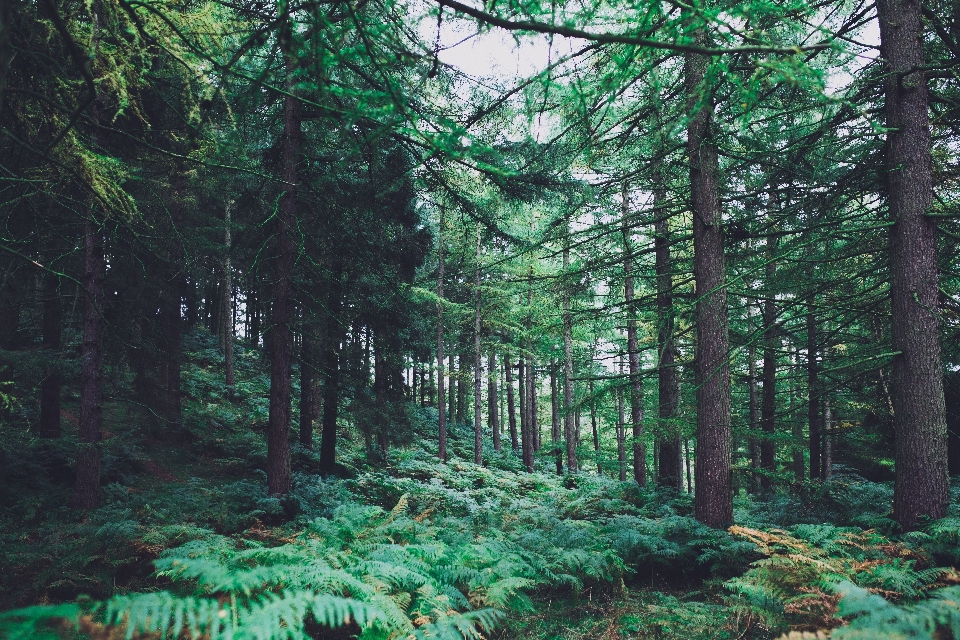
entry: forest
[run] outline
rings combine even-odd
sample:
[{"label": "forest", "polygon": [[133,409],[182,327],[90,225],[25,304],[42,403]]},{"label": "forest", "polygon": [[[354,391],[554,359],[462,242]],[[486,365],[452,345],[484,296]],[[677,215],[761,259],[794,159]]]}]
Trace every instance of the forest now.
[{"label": "forest", "polygon": [[500,0],[2,0],[0,21],[0,638],[126,640],[431,639],[960,640],[960,481],[960,361],[960,4],[943,0]]}]

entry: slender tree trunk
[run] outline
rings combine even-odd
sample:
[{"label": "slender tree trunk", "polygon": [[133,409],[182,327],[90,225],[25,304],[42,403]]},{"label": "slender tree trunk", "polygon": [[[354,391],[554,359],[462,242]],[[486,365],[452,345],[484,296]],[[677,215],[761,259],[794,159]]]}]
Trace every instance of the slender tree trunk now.
[{"label": "slender tree trunk", "polygon": [[268,445],[267,477],[269,494],[274,495],[286,495],[291,487],[290,444],[289,440],[291,405],[291,378],[293,351],[293,272],[296,250],[294,238],[298,177],[299,148],[301,137],[301,103],[294,94],[295,88],[294,71],[297,61],[291,50],[291,20],[288,15],[280,37],[286,60],[287,86],[288,93],[284,99],[283,190],[278,210],[277,249],[272,317],[270,333],[271,371],[270,400],[267,441]]},{"label": "slender tree trunk", "polygon": [[790,385],[790,413],[792,425],[791,429],[793,440],[791,450],[794,474],[794,483],[802,483],[805,477],[803,446],[803,433],[802,422],[799,416],[799,408],[802,404],[800,386],[798,381],[801,370],[799,348],[793,354],[793,368]]},{"label": "slender tree trunk", "polygon": [[[654,226],[655,267],[657,291],[656,299],[658,320],[658,409],[661,433],[666,434],[659,443],[658,483],[662,486],[683,489],[681,441],[677,429],[680,390],[676,367],[676,347],[674,339],[674,320],[672,272],[673,268],[670,247],[669,216],[661,211],[665,198],[663,192],[658,190],[654,194],[654,207],[656,219]],[[654,180],[659,184],[662,179],[658,171]]]},{"label": "slender tree trunk", "polygon": [[807,331],[807,392],[809,441],[808,445],[809,453],[809,480],[818,480],[821,475],[820,471],[821,433],[820,399],[818,375],[817,346],[817,331],[813,296],[808,302],[808,310],[806,319]]},{"label": "slender tree trunk", "polygon": [[488,352],[488,373],[487,377],[488,387],[488,421],[492,436],[494,450],[500,452],[502,447],[498,411],[497,373],[495,352],[492,347]]},{"label": "slender tree trunk", "polygon": [[760,447],[760,459],[761,469],[765,472],[761,477],[761,486],[768,491],[773,485],[773,475],[776,471],[775,425],[777,352],[779,340],[777,328],[777,313],[774,286],[778,245],[778,236],[769,236],[767,240],[765,286],[767,292],[762,311],[763,333],[763,380],[760,423],[763,434]]},{"label": "slender tree trunk", "polygon": [[689,444],[689,440],[685,439],[683,442],[685,457],[686,483],[687,487],[687,493],[691,493],[693,490],[693,485],[691,471],[691,456]]},{"label": "slender tree trunk", "polygon": [[600,457],[600,446],[598,428],[595,405],[594,388],[594,381],[592,377],[589,382],[590,404],[590,415],[593,443],[595,454],[595,461],[597,465],[598,474],[603,475],[603,472]]},{"label": "slender tree trunk", "polygon": [[[616,393],[617,401],[617,443],[619,478],[621,482],[626,482],[626,463],[625,440],[625,408],[623,386],[618,384]],[[624,373],[624,362],[622,356],[619,359],[619,375],[622,380]]]},{"label": "slender tree trunk", "polygon": [[[703,87],[708,61],[704,55],[686,53],[684,71],[690,116],[687,145],[690,162],[691,197],[694,244],[694,273],[697,297],[696,309],[697,333],[695,367],[697,375],[697,447],[695,516],[700,522],[713,527],[727,527],[732,521],[730,391],[725,262],[718,191],[718,156],[712,123],[713,117],[712,99],[702,100],[701,93],[710,89]],[[705,43],[702,30],[697,32],[697,42]]]},{"label": "slender tree trunk", "polygon": [[342,347],[346,339],[341,315],[342,311],[342,267],[338,264],[334,272],[328,296],[327,308],[330,315],[327,325],[326,335],[323,345],[324,350],[320,363],[323,376],[323,407],[322,411],[319,471],[322,476],[336,475],[337,424],[343,356]]},{"label": "slender tree trunk", "polygon": [[475,316],[474,323],[474,377],[473,381],[474,393],[474,434],[475,464],[482,465],[482,435],[481,386],[482,364],[481,337],[480,276],[481,227],[478,222],[476,234],[476,262],[474,288]]},{"label": "slender tree trunk", "polygon": [[630,239],[628,186],[624,181],[622,196],[622,225],[625,311],[626,315],[628,362],[629,368],[630,412],[633,442],[633,466],[634,480],[641,486],[646,486],[646,455],[643,441],[642,382],[640,375],[640,368],[636,310],[634,302],[634,288],[632,246]]},{"label": "slender tree trunk", "polygon": [[302,339],[300,366],[300,424],[299,439],[301,446],[311,450],[313,446],[313,422],[316,414],[315,405],[315,391],[314,384],[316,363],[315,362],[315,347],[313,337],[308,335],[306,327]]},{"label": "slender tree trunk", "polygon": [[95,508],[100,505],[100,457],[99,444],[101,425],[102,380],[101,373],[105,260],[102,234],[89,220],[84,226],[84,270],[82,283],[84,292],[83,335],[81,354],[79,445],[75,470],[75,484],[70,504],[75,508],[87,510]]},{"label": "slender tree trunk", "polygon": [[541,449],[541,440],[538,411],[538,393],[537,395],[538,382],[536,378],[536,365],[532,358],[528,369],[528,376],[529,380],[528,384],[529,394],[531,434],[532,442],[531,463],[532,465],[533,455]]},{"label": "slender tree trunk", "polygon": [[832,421],[831,406],[829,398],[825,398],[823,402],[823,418],[824,422],[823,437],[823,457],[821,469],[821,478],[824,482],[832,476]]},{"label": "slender tree trunk", "polygon": [[[62,300],[59,289],[59,277],[51,273],[43,273],[43,304],[42,339],[43,348],[51,358],[46,368],[46,374],[41,383],[41,398],[39,434],[41,438],[59,438],[61,434],[60,421],[61,399],[61,381],[59,359],[63,318]],[[55,255],[51,255],[47,262],[49,267]],[[56,253],[55,248],[50,254]]]},{"label": "slender tree trunk", "polygon": [[757,471],[761,468],[761,459],[760,442],[756,435],[759,431],[760,423],[756,360],[756,349],[752,341],[748,350],[749,382],[749,420],[751,433],[750,444],[752,479],[751,483],[752,491],[755,493],[761,490],[760,477]]},{"label": "slender tree trunk", "polygon": [[557,364],[555,360],[551,360],[550,372],[551,392],[551,437],[554,451],[557,475],[563,475],[563,459],[561,443],[560,423],[558,389],[557,372]]},{"label": "slender tree trunk", "polygon": [[228,200],[225,207],[224,241],[225,253],[223,264],[223,278],[222,282],[223,296],[223,344],[225,368],[225,382],[228,390],[228,394],[232,395],[235,382],[235,375],[233,357],[233,341],[234,337],[233,290],[231,255],[232,248],[231,229],[231,207],[234,201]]},{"label": "slender tree trunk", "polygon": [[255,350],[259,348],[260,344],[261,323],[260,322],[260,311],[258,303],[256,284],[255,283],[247,293],[247,312],[249,319],[250,328],[248,338],[250,348]]},{"label": "slender tree trunk", "polygon": [[519,451],[519,446],[517,428],[516,405],[512,375],[512,360],[509,350],[505,354],[505,369],[506,381],[508,421],[511,441],[511,447],[514,452]]},{"label": "slender tree trunk", "polygon": [[437,253],[438,257],[437,294],[437,388],[439,460],[447,463],[447,437],[444,362],[444,312],[443,308],[444,294],[444,277],[445,263],[443,234],[445,221],[445,209],[441,207],[438,228]]},{"label": "slender tree trunk", "polygon": [[893,224],[890,239],[890,293],[892,318],[891,331],[894,355],[891,381],[896,441],[894,516],[904,529],[913,529],[919,517],[942,518],[949,503],[949,480],[947,466],[946,421],[942,375],[938,307],[939,290],[936,257],[936,219],[927,215],[933,197],[928,94],[924,49],[922,3],[915,0],[877,0],[882,55],[886,64],[884,82],[888,133],[886,151],[887,200]]},{"label": "slender tree trunk", "polygon": [[[564,281],[563,288],[562,312],[563,316],[564,359],[564,435],[566,442],[567,468],[569,473],[574,474],[578,472],[578,464],[576,447],[577,443],[577,436],[573,404],[573,365],[572,342],[572,322],[569,283]],[[566,278],[570,265],[570,236],[569,221],[567,221],[564,238],[563,257],[563,271]]]},{"label": "slender tree trunk", "polygon": [[452,424],[456,425],[457,411],[456,401],[458,396],[457,387],[458,380],[455,365],[455,355],[450,355],[448,359],[449,389],[449,419]]},{"label": "slender tree trunk", "polygon": [[531,415],[529,364],[526,355],[520,357],[520,368],[518,374],[520,397],[520,434],[521,458],[525,468],[529,471],[533,470],[532,464],[533,456],[533,429]]},{"label": "slender tree trunk", "polygon": [[466,424],[467,396],[469,373],[469,364],[465,364],[465,353],[461,352],[457,357],[457,363],[458,367],[457,376],[457,400],[456,415],[458,424]]}]

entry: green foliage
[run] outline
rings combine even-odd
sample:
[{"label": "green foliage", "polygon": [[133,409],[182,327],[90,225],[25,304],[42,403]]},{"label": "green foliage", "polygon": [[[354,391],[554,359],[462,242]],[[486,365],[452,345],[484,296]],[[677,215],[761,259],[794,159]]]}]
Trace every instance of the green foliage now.
[{"label": "green foliage", "polygon": [[829,637],[833,640],[865,640],[879,638],[890,640],[912,639],[917,640],[935,640],[946,637],[960,638],[960,587],[949,587],[932,592],[928,598],[911,604],[897,605],[869,590],[846,581],[836,585],[836,590],[842,597],[839,604],[837,614],[848,620],[848,624],[834,631]]}]

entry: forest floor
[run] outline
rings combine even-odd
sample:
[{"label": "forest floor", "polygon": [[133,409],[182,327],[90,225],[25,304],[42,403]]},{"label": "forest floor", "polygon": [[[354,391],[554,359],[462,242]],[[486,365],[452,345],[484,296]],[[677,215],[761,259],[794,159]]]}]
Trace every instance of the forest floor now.
[{"label": "forest floor", "polygon": [[[768,639],[787,633],[833,633],[835,638],[926,637],[960,623],[960,609],[935,603],[959,601],[960,518],[954,501],[950,517],[911,534],[898,535],[888,512],[892,487],[843,473],[829,482],[758,497],[741,492],[735,500],[737,527],[717,532],[693,520],[691,495],[649,490],[594,474],[560,477],[547,471],[553,461],[544,454],[541,473],[525,474],[514,454],[485,451],[486,467],[469,462],[472,433],[464,424],[451,427],[451,461],[439,465],[432,436],[436,410],[409,404],[396,444],[386,456],[366,449],[363,436],[345,423],[339,452],[344,479],[320,479],[315,452],[294,445],[295,488],[286,500],[267,496],[263,471],[266,379],[256,354],[241,354],[236,394],[229,400],[219,376],[214,344],[201,336],[194,338],[184,372],[184,424],[167,425],[133,399],[126,380],[115,381],[104,407],[102,507],[84,514],[67,507],[76,442],[76,397],[66,390],[61,440],[41,441],[24,428],[7,432],[5,478],[0,490],[0,610],[79,602],[77,612],[93,611],[104,622],[123,602],[131,625],[138,597],[167,589],[173,599],[203,593],[215,599],[264,596],[264,588],[280,597],[317,586],[291,578],[312,562],[323,564],[329,590],[378,607],[394,616],[379,636],[368,627],[359,638],[397,637],[469,615],[471,609],[501,613],[482,621],[489,639]],[[0,636],[29,638],[66,631],[36,624],[43,612],[33,609],[31,614],[0,614]],[[250,586],[242,576],[270,565],[281,577]],[[252,559],[244,553],[283,550],[286,559]],[[308,625],[308,637],[346,637]],[[899,637],[889,619],[906,629]]]}]

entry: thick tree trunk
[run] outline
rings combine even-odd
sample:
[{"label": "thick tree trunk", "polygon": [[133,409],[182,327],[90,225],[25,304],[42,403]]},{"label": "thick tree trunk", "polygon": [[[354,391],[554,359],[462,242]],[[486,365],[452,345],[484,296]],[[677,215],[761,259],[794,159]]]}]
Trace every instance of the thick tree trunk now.
[{"label": "thick tree trunk", "polygon": [[[718,192],[718,156],[712,128],[713,111],[712,100],[701,100],[701,92],[709,90],[702,87],[708,62],[704,55],[686,53],[684,71],[690,116],[687,145],[690,163],[691,198],[694,244],[694,274],[697,298],[696,308],[697,328],[696,356],[697,406],[697,428],[695,516],[700,522],[713,527],[727,527],[732,521],[730,394],[725,261]],[[697,35],[698,41],[704,42],[701,30]]]},{"label": "thick tree trunk", "polygon": [[[654,193],[655,215],[654,234],[655,267],[657,291],[656,299],[658,322],[658,409],[661,433],[665,434],[659,444],[658,483],[662,486],[681,489],[683,484],[682,475],[682,457],[681,442],[677,432],[680,389],[676,366],[676,347],[674,339],[674,318],[672,272],[673,268],[670,246],[669,216],[661,211],[665,196],[658,190]],[[660,182],[659,172],[655,181]]]},{"label": "thick tree trunk", "polygon": [[763,333],[763,379],[760,423],[763,436],[760,447],[760,461],[761,469],[766,472],[761,477],[761,484],[764,489],[770,489],[773,485],[772,474],[776,473],[775,423],[777,350],[779,346],[779,339],[777,329],[777,314],[774,287],[778,241],[776,236],[767,237],[765,287],[767,292],[762,311]]},{"label": "thick tree trunk", "polygon": [[[564,385],[563,389],[564,413],[564,435],[566,442],[567,468],[569,473],[574,474],[578,472],[577,447],[577,428],[573,408],[573,365],[572,342],[572,321],[569,283],[563,282],[562,314],[564,347]],[[563,271],[566,278],[570,263],[570,237],[569,222],[566,222],[563,252]]]},{"label": "thick tree trunk", "polygon": [[642,382],[640,375],[639,349],[637,331],[637,313],[634,302],[634,285],[632,251],[632,245],[630,238],[628,186],[624,182],[622,197],[622,225],[624,284],[624,305],[626,316],[629,381],[630,413],[633,441],[633,468],[634,480],[641,486],[646,486],[646,461],[645,448],[643,443]]},{"label": "thick tree trunk", "polygon": [[74,491],[70,503],[73,507],[86,510],[96,508],[100,502],[100,457],[99,444],[101,425],[102,380],[101,371],[103,327],[104,277],[105,263],[103,237],[92,221],[84,224],[84,270],[82,283],[84,292],[83,335],[81,354],[79,445],[76,462]]},{"label": "thick tree trunk", "polygon": [[437,381],[438,431],[439,459],[446,464],[447,458],[447,436],[444,364],[444,312],[443,308],[444,284],[444,276],[445,264],[443,238],[444,217],[445,209],[440,207],[440,219],[438,227],[438,242],[437,246],[438,262],[437,289]]},{"label": "thick tree trunk", "polygon": [[933,197],[928,95],[923,38],[922,3],[917,0],[877,0],[881,42],[881,53],[886,64],[884,82],[888,133],[886,151],[888,204],[892,221],[890,243],[892,341],[895,352],[892,373],[892,395],[896,441],[894,516],[903,528],[912,529],[920,517],[943,518],[949,502],[945,413],[938,314],[938,276],[936,260],[936,219],[926,216]]},{"label": "thick tree trunk", "polygon": [[501,451],[502,446],[499,419],[498,408],[497,373],[495,351],[491,348],[488,353],[488,421],[492,436],[494,450],[498,452]]},{"label": "thick tree trunk", "polygon": [[270,334],[271,376],[268,430],[268,457],[267,468],[268,490],[271,495],[286,495],[291,487],[290,443],[289,439],[291,408],[291,380],[293,349],[293,272],[296,250],[294,239],[298,177],[299,149],[301,137],[301,103],[294,93],[294,69],[296,62],[290,50],[289,16],[285,31],[281,34],[287,66],[287,85],[288,93],[284,99],[283,190],[278,210],[274,292]]},{"label": "thick tree trunk", "polygon": [[[60,421],[61,399],[61,382],[59,356],[63,320],[62,301],[59,289],[59,277],[51,273],[44,273],[43,278],[43,306],[42,339],[43,348],[51,358],[46,367],[46,374],[41,383],[41,397],[39,434],[41,438],[59,438],[61,434]],[[49,268],[52,260],[48,260]]]}]

